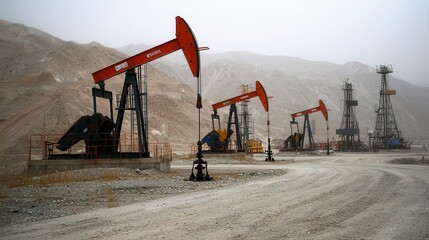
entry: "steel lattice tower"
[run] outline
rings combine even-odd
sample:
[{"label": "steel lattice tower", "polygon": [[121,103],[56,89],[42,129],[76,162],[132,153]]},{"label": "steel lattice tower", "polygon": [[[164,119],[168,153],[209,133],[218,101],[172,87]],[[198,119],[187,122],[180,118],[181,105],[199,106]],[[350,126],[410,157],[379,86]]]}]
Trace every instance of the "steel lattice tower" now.
[{"label": "steel lattice tower", "polygon": [[[247,145],[248,140],[249,140],[251,135],[253,135],[253,119],[251,118],[251,114],[249,113],[248,104],[251,100],[245,100],[247,101],[243,101],[240,103],[241,109],[241,111],[239,115],[240,117],[240,123],[239,121],[240,130],[242,138],[242,146],[247,150],[248,146]],[[242,86],[241,84],[241,94],[249,93],[253,90],[251,86],[247,84],[243,84]]]},{"label": "steel lattice tower", "polygon": [[358,143],[360,143],[359,126],[355,114],[354,107],[358,105],[358,101],[353,99],[353,86],[347,78],[342,89],[344,93],[343,115],[340,129],[336,129],[336,134],[340,135],[341,139],[341,144],[340,149],[343,151],[349,151],[356,150],[360,147]]},{"label": "steel lattice tower", "polygon": [[381,74],[381,88],[380,93],[379,106],[376,112],[377,116],[375,129],[373,137],[373,148],[377,149],[386,148],[400,148],[401,137],[399,132],[397,126],[392,106],[390,99],[390,96],[396,94],[396,90],[389,90],[387,79],[387,75],[393,72],[392,66],[381,65],[376,68],[377,73]]}]

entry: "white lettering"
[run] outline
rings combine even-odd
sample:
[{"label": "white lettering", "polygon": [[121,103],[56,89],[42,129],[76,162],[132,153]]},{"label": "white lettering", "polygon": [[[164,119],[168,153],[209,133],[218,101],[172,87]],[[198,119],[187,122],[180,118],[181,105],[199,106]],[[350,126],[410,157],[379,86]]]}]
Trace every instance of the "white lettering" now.
[{"label": "white lettering", "polygon": [[153,57],[154,56],[162,52],[160,51],[162,50],[156,50],[152,52],[147,54],[147,58]]},{"label": "white lettering", "polygon": [[115,68],[116,71],[120,71],[120,70],[128,67],[128,63],[127,62],[123,62],[123,63],[116,65]]}]

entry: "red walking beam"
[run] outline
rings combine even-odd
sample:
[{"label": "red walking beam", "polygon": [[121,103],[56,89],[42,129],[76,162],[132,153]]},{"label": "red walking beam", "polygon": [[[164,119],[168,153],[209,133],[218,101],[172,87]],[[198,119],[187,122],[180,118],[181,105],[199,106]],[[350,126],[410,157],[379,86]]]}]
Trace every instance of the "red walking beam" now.
[{"label": "red walking beam", "polygon": [[328,115],[326,107],[323,101],[321,100],[319,100],[319,106],[299,112],[291,114],[292,119],[295,120],[296,117],[300,117],[301,116],[310,114],[316,112],[321,111],[326,121],[328,120]]},{"label": "red walking beam", "polygon": [[250,99],[254,97],[258,96],[266,112],[267,111],[268,113],[268,99],[265,91],[263,87],[259,81],[256,81],[256,90],[251,92],[240,95],[214,104],[212,106],[213,110],[216,110],[223,107]]},{"label": "red walking beam", "polygon": [[200,67],[200,62],[198,46],[196,39],[191,29],[184,19],[177,15],[176,20],[176,38],[152,48],[102,69],[96,72],[92,73],[93,78],[95,83],[99,83],[105,80],[131,69],[144,64],[181,49],[183,52],[191,69],[192,73],[195,77],[199,77]]}]

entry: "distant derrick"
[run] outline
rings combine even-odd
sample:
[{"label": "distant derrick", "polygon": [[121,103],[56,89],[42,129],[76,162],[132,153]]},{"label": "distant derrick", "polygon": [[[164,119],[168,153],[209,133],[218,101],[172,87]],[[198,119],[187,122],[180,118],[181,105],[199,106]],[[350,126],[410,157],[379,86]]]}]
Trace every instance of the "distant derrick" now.
[{"label": "distant derrick", "polygon": [[[253,119],[249,111],[248,104],[251,100],[246,100],[241,102],[240,101],[241,110],[239,114],[240,120],[239,125],[240,131],[242,138],[241,137],[242,144],[246,149],[247,152],[249,149],[249,145],[248,143],[254,133],[254,124]],[[242,84],[240,89],[240,93],[245,94],[254,91],[254,90],[251,85],[247,84]],[[227,121],[224,122],[227,123]]]},{"label": "distant derrick", "polygon": [[393,72],[392,66],[381,65],[376,68],[377,73],[381,74],[381,86],[379,104],[378,109],[375,111],[377,115],[376,122],[375,130],[373,134],[373,148],[378,149],[396,149],[401,148],[404,144],[401,134],[398,130],[392,106],[390,99],[390,96],[396,94],[396,90],[390,90],[388,86],[387,77],[388,74]]},{"label": "distant derrick", "polygon": [[347,78],[342,89],[344,92],[344,102],[343,107],[344,105],[343,111],[341,125],[340,129],[336,129],[336,134],[340,135],[340,145],[339,147],[341,151],[354,151],[358,150],[361,146],[360,140],[359,127],[355,114],[354,107],[358,105],[358,101],[353,99],[353,86]]}]

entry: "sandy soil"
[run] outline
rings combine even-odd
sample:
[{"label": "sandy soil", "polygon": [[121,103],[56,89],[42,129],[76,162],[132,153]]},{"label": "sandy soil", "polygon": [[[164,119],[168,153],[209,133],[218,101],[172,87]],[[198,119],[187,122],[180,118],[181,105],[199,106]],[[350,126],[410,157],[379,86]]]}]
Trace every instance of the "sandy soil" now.
[{"label": "sandy soil", "polygon": [[[422,154],[390,152],[374,154],[336,154],[332,156],[277,156],[275,163],[257,162],[253,164],[229,164],[212,162],[210,168],[214,170],[225,169],[243,170],[256,169],[260,170],[275,169],[284,169],[288,173],[243,181],[213,189],[203,189],[112,208],[103,208],[58,218],[14,225],[0,228],[0,233],[6,239],[164,239],[429,239],[429,165],[419,164]],[[178,171],[189,168],[188,163],[179,161],[172,167]],[[416,164],[392,164],[398,159],[411,159]],[[202,186],[207,183],[196,183]]]}]

